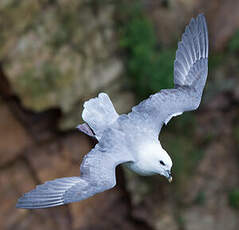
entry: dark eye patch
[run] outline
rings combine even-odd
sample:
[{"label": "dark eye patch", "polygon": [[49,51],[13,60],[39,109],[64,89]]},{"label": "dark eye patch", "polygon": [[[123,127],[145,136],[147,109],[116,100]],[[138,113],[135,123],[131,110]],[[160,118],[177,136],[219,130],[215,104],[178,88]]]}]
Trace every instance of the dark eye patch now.
[{"label": "dark eye patch", "polygon": [[159,161],[161,165],[165,166],[165,163],[161,160]]}]

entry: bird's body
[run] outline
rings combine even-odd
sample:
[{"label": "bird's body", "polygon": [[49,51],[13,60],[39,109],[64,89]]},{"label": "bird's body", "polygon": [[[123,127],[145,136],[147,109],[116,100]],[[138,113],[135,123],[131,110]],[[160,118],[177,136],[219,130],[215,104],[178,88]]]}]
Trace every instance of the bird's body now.
[{"label": "bird's body", "polygon": [[182,114],[183,112],[197,109],[200,103],[203,90],[206,81],[208,69],[208,36],[206,22],[203,15],[199,15],[196,19],[192,19],[185,31],[179,44],[174,65],[174,88],[162,90],[143,101],[132,109],[131,113],[120,115],[116,112],[112,103],[107,94],[103,93],[85,103],[82,118],[86,123],[78,126],[79,130],[96,139],[98,143],[84,158],[80,169],[81,173],[80,177],[71,177],[61,178],[47,182],[38,186],[33,190],[27,193],[18,200],[17,207],[30,209],[51,207],[82,200],[92,196],[97,193],[102,192],[115,186],[116,183],[115,172],[116,165],[123,164],[140,175],[148,175],[159,174],[164,176],[171,180],[171,172],[172,162],[170,157],[166,151],[162,148],[158,138],[162,126],[167,124],[172,117]]}]

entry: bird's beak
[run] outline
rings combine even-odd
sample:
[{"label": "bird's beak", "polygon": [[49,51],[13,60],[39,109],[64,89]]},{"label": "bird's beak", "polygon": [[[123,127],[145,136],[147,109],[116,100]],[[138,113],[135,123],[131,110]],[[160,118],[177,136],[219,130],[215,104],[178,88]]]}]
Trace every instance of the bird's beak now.
[{"label": "bird's beak", "polygon": [[171,183],[173,179],[171,175],[169,178],[168,176],[168,180],[170,184]]},{"label": "bird's beak", "polygon": [[170,171],[168,171],[167,180],[168,178],[169,183],[171,183],[173,179],[172,176],[172,175]]}]

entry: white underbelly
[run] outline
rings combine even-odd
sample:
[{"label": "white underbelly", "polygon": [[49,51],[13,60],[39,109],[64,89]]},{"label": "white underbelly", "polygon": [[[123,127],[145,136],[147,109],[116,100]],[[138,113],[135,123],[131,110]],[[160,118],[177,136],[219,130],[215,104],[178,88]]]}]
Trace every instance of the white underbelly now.
[{"label": "white underbelly", "polygon": [[133,163],[129,162],[131,163],[125,163],[124,165],[128,168],[140,175],[144,176],[148,176],[155,175],[155,173],[148,169],[144,167],[144,166],[137,162],[135,163]]}]

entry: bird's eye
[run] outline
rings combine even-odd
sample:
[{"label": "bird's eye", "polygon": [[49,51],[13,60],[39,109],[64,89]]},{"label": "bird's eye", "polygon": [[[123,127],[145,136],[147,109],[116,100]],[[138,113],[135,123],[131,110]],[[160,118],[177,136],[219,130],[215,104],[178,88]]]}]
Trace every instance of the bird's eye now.
[{"label": "bird's eye", "polygon": [[160,164],[164,166],[165,166],[165,163],[161,160],[160,159]]}]

